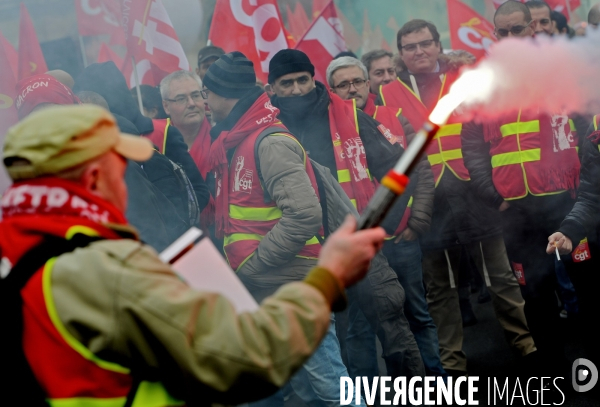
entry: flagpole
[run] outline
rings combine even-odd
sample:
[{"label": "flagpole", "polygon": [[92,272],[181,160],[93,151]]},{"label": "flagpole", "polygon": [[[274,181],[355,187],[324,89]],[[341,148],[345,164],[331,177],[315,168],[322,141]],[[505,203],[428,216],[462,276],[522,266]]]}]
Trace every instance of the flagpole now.
[{"label": "flagpole", "polygon": [[85,69],[88,65],[87,57],[86,53],[85,46],[83,39],[83,38],[80,34],[78,35],[80,47],[81,50],[84,67]]},{"label": "flagpole", "polygon": [[138,75],[137,68],[134,56],[133,55],[131,56],[133,67],[134,78],[139,108],[143,116],[144,112],[141,93],[140,87],[140,83]]},{"label": "flagpole", "polygon": [[572,13],[570,4],[570,0],[566,0],[565,2],[566,2],[567,9],[569,17],[569,22],[573,21],[572,20]]}]

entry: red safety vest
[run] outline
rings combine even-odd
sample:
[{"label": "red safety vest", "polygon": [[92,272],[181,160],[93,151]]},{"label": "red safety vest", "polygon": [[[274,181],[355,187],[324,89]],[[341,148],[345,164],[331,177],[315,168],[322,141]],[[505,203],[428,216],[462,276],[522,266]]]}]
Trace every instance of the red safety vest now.
[{"label": "red safety vest", "polygon": [[[256,139],[265,128],[260,128],[251,135],[245,138],[237,147],[230,163],[228,175],[229,179],[228,208],[229,208],[228,227],[224,239],[224,250],[228,261],[232,268],[237,271],[254,253],[263,238],[279,221],[282,216],[281,210],[277,207],[275,202],[265,202],[265,196],[263,187],[259,178],[255,160],[255,147]],[[318,238],[314,235],[295,257],[317,259],[320,253],[321,245]],[[305,154],[305,166],[307,173],[315,192],[318,197],[318,189],[312,167]],[[285,133],[275,133],[267,137],[287,137],[297,142],[292,135]],[[318,233],[323,236],[324,232],[322,228]]]},{"label": "red safety vest", "polygon": [[380,128],[380,130],[385,137],[393,144],[398,143],[406,150],[407,144],[406,136],[403,128],[398,118],[402,112],[402,108],[392,108],[385,106],[375,106],[375,110],[372,117],[384,126],[385,128]]},{"label": "red safety vest", "polygon": [[[542,180],[541,169],[544,156],[543,149],[547,148],[541,142],[546,136],[541,133],[540,126],[540,120],[550,120],[546,117],[541,117],[536,113],[520,111],[514,115],[506,117],[498,123],[500,136],[493,136],[489,127],[484,126],[486,140],[490,142],[490,151],[493,183],[499,194],[506,200],[520,199],[530,194],[535,196],[550,195],[563,193],[565,189],[559,189]],[[568,153],[577,156],[577,141],[575,137],[567,138],[571,147]],[[566,123],[564,128],[566,135],[572,134],[570,124]],[[553,131],[550,127],[547,131]]]},{"label": "red safety vest", "polygon": [[143,136],[151,140],[151,141],[158,149],[161,154],[165,154],[166,148],[167,137],[168,129],[171,124],[170,118],[165,119],[152,119],[154,130],[150,133],[144,134]]},{"label": "red safety vest", "polygon": [[[51,259],[31,277],[21,292],[23,300],[23,346],[27,359],[36,361],[34,371],[35,377],[46,394],[50,406],[84,405],[91,407],[119,407],[124,405],[134,383],[129,369],[118,364],[100,359],[69,333],[58,317],[52,294],[52,270],[56,259]],[[160,382],[143,382],[139,384],[134,397],[134,405],[150,407],[181,406],[186,402],[177,400],[171,396]],[[98,233],[88,226],[73,226],[67,233],[73,231],[92,234]]]},{"label": "red safety vest", "polygon": [[[450,123],[442,127],[425,150],[431,165],[437,187],[446,167],[459,179],[465,181],[470,180],[470,175],[464,164],[462,153],[462,147],[460,135],[462,130],[462,123]],[[428,117],[429,111],[412,89],[405,84],[398,78],[397,80],[380,88],[380,94],[384,105],[393,107],[402,108],[402,113],[410,122],[416,130],[420,129]],[[451,85],[457,78],[457,73],[449,73],[444,75],[438,99],[447,94]]]}]

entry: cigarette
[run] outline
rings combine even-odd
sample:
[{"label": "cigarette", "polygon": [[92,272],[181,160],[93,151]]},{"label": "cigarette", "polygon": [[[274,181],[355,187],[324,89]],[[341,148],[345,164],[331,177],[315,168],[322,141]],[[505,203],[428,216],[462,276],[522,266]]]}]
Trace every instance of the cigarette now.
[{"label": "cigarette", "polygon": [[557,243],[558,242],[554,242],[556,257],[558,261],[561,261],[560,255],[558,250]]}]

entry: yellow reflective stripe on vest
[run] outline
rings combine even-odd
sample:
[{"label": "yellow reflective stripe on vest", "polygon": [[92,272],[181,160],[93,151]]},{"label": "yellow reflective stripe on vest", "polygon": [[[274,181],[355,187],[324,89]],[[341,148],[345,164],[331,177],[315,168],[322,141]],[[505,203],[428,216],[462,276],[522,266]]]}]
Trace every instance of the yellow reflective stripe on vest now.
[{"label": "yellow reflective stripe on vest", "polygon": [[595,131],[599,130],[598,129],[598,115],[595,115],[593,119],[593,123]]},{"label": "yellow reflective stripe on vest", "polygon": [[275,207],[259,208],[249,207],[245,207],[229,204],[229,217],[232,219],[248,221],[269,221],[278,219],[282,217],[282,212],[279,208]]},{"label": "yellow reflective stripe on vest", "polygon": [[[265,237],[258,234],[232,233],[233,234],[225,236],[224,241],[224,246],[226,246],[240,241],[249,240],[255,240],[260,241]],[[308,240],[305,244],[308,245],[319,244],[319,241],[316,236]]]},{"label": "yellow reflective stripe on vest", "polygon": [[570,130],[571,129],[573,131],[577,131],[574,121],[571,119],[569,119]]},{"label": "yellow reflective stripe on vest", "polygon": [[540,131],[540,127],[539,120],[533,120],[535,121],[523,122],[518,122],[506,124],[500,127],[500,130],[503,137],[525,133],[534,133]]},{"label": "yellow reflective stripe on vest", "polygon": [[[338,170],[337,173],[338,179],[338,183],[348,182],[352,181],[351,180],[350,170],[346,169],[342,170]],[[372,179],[371,176],[369,169],[366,170],[369,179]]]},{"label": "yellow reflective stripe on vest", "polygon": [[455,149],[453,150],[442,151],[441,153],[433,154],[428,155],[428,160],[431,165],[441,164],[448,161],[453,160],[464,158],[463,157],[461,149]]},{"label": "yellow reflective stripe on vest", "polygon": [[351,202],[356,209],[357,207],[357,203],[356,199],[350,199]]},{"label": "yellow reflective stripe on vest", "polygon": [[176,399],[171,396],[160,382],[150,382],[142,381],[139,386],[132,404],[132,407],[152,407],[175,406],[185,405],[185,402]]},{"label": "yellow reflective stripe on vest", "polygon": [[512,152],[495,155],[491,158],[492,167],[495,168],[502,166],[510,165],[515,164],[521,164],[527,162],[539,161],[541,158],[541,149],[531,149],[522,151]]},{"label": "yellow reflective stripe on vest", "polygon": [[460,135],[462,131],[462,123],[455,123],[457,124],[452,124],[443,126],[439,129],[435,136],[435,138],[445,137],[448,136],[460,136]]},{"label": "yellow reflective stripe on vest", "polygon": [[44,300],[50,318],[53,324],[63,339],[67,342],[69,346],[86,359],[94,363],[104,369],[115,372],[126,374],[130,373],[129,369],[112,362],[105,361],[99,358],[88,349],[75,338],[71,335],[63,324],[59,317],[54,303],[51,286],[51,281],[52,269],[57,259],[56,257],[47,261],[44,267],[42,280]]},{"label": "yellow reflective stripe on vest", "polygon": [[167,137],[168,129],[171,124],[170,118],[167,118],[166,120],[166,124],[163,136],[163,143],[162,154],[165,155],[166,155],[166,151]]},{"label": "yellow reflective stripe on vest", "polygon": [[48,404],[52,407],[123,407],[126,401],[126,397],[112,398],[92,398],[82,397],[80,398],[50,399],[47,399]]},{"label": "yellow reflective stripe on vest", "polygon": [[[131,407],[154,407],[177,406],[185,405],[185,402],[174,398],[169,394],[160,382],[152,382],[142,381],[138,387]],[[122,407],[127,401],[126,397],[110,398],[103,398],[75,397],[74,398],[54,399],[46,399],[51,407]]]}]

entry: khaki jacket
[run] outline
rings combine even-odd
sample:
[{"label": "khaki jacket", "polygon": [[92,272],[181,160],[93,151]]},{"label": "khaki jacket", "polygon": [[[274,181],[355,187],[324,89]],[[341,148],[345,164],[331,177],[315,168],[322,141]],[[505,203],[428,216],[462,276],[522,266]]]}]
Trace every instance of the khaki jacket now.
[{"label": "khaki jacket", "polygon": [[285,285],[272,297],[265,300],[256,312],[237,315],[232,305],[222,295],[195,291],[181,281],[166,264],[162,263],[153,249],[136,241],[123,239],[99,241],[58,258],[51,273],[51,292],[58,317],[70,334],[99,358],[123,365],[163,383],[172,396],[180,399],[233,404],[265,397],[287,381],[316,348],[327,330],[332,304],[344,295],[332,275],[323,269],[314,269],[305,281]]}]

